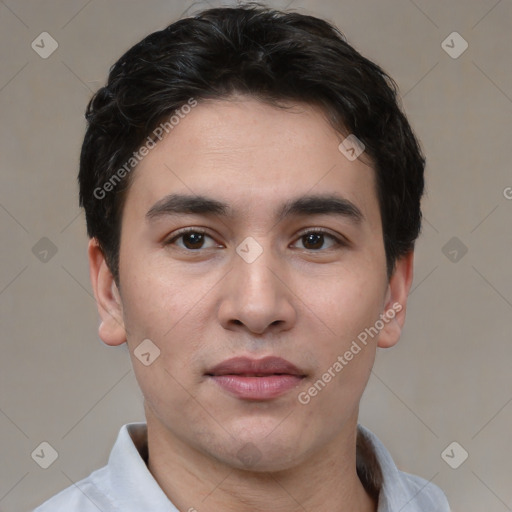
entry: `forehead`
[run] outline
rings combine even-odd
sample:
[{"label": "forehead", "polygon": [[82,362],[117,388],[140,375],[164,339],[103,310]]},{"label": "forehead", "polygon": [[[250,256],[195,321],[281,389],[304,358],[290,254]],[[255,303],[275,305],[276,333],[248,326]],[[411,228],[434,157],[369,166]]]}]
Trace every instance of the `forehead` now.
[{"label": "forehead", "polygon": [[139,218],[167,195],[174,193],[212,197],[229,205],[230,215],[235,217],[257,212],[261,215],[277,213],[280,207],[294,197],[337,193],[357,206],[365,218],[378,224],[380,220],[379,216],[373,169],[368,158],[359,158],[351,162],[337,147],[345,137],[332,128],[319,108],[304,104],[295,104],[283,109],[249,98],[238,97],[230,100],[211,100],[200,103],[180,119],[170,132],[144,158],[133,172],[132,182],[126,198],[125,209],[128,215],[134,210]]}]

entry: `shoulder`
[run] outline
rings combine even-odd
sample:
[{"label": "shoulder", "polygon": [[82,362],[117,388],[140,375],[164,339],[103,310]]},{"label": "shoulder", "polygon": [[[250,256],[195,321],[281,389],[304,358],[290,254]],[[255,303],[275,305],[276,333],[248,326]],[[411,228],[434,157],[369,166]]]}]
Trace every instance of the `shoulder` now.
[{"label": "shoulder", "polygon": [[403,512],[422,512],[426,510],[430,512],[450,512],[450,508],[446,497],[442,490],[433,483],[418,476],[407,473],[398,469],[388,451],[376,435],[362,425],[358,425],[358,435],[362,447],[363,443],[368,445],[367,451],[371,452],[371,457],[365,456],[366,470],[373,477],[373,481],[378,482],[378,501],[379,505],[378,512],[392,512],[396,510]]},{"label": "shoulder", "polygon": [[403,512],[428,510],[434,512],[451,512],[447,499],[444,493],[438,486],[427,480],[418,476],[401,471],[398,472],[403,484],[404,496],[407,501],[404,505]]},{"label": "shoulder", "polygon": [[118,508],[113,504],[103,491],[99,489],[95,482],[106,477],[107,466],[93,472],[89,476],[70,486],[55,495],[33,510],[33,512],[98,512],[99,509],[103,512],[117,512]]},{"label": "shoulder", "polygon": [[169,510],[169,500],[160,488],[148,469],[145,461],[147,457],[147,425],[143,422],[125,424],[121,427],[109,457],[107,465],[91,473],[85,478],[71,485],[42,504],[31,512],[137,512],[141,510]]},{"label": "shoulder", "polygon": [[142,443],[145,424],[140,423],[124,424],[120,429],[106,465],[92,472],[85,478],[69,486],[43,503],[31,512],[99,512],[120,512],[119,501],[119,496],[116,492],[123,491],[127,487],[126,480],[131,473],[133,466],[139,462],[140,456],[137,450],[138,449],[130,435],[131,431],[138,442]]}]

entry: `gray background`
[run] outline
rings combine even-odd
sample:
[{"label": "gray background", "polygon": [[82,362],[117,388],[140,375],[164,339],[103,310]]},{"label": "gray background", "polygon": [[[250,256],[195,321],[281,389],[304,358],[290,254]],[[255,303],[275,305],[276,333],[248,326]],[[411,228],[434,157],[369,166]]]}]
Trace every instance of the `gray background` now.
[{"label": "gray background", "polygon": [[[510,135],[512,131],[512,0],[343,0],[318,2],[295,0],[289,8],[327,18],[340,27],[354,47],[386,69],[400,85],[404,107],[428,157],[424,231],[417,246],[415,277],[404,335],[396,348],[378,353],[376,365],[362,403],[361,422],[375,432],[389,449],[400,468],[435,482],[444,489],[455,512],[512,511],[511,375],[512,289],[511,254],[512,174],[510,164]],[[122,53],[148,33],[164,27],[190,8],[194,11],[207,4],[187,1],[79,0],[0,0],[0,152],[1,156],[0,223],[2,233],[0,279],[0,319],[1,323],[0,394],[0,511],[26,511],[104,464],[122,423],[144,420],[142,402],[126,349],[103,346],[97,335],[98,318],[87,271],[85,219],[77,207],[77,162],[85,125],[83,111],[92,93],[105,82],[108,69]],[[49,469],[42,469],[30,455],[45,440],[59,453]],[[455,470],[440,455],[454,440],[469,453],[468,459]],[[59,43],[56,51],[44,60],[30,45],[45,30]],[[453,59],[441,44],[455,30],[470,44],[465,52]],[[461,40],[450,38],[443,45],[453,53],[461,50]],[[462,447],[448,452],[450,463],[460,462]],[[275,1],[269,4],[283,9],[290,0]]]}]

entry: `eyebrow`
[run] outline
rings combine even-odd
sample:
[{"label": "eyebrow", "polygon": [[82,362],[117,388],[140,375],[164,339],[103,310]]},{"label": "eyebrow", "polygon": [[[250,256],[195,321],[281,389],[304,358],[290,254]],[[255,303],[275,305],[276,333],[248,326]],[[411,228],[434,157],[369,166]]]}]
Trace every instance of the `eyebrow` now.
[{"label": "eyebrow", "polygon": [[[277,223],[287,217],[297,216],[320,215],[332,215],[344,217],[356,224],[360,224],[364,217],[360,209],[353,203],[347,199],[335,194],[318,194],[314,195],[306,195],[287,201],[276,210],[276,217]],[[229,205],[219,200],[201,195],[170,194],[161,199],[150,208],[146,214],[146,218],[148,221],[170,215],[177,215],[196,214],[208,216],[218,216],[228,218],[234,217],[234,211]]]}]

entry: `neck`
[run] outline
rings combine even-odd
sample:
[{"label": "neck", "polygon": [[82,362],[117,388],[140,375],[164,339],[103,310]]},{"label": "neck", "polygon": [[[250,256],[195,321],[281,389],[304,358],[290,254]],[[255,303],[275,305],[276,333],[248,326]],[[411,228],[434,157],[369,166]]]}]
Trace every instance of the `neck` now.
[{"label": "neck", "polygon": [[227,512],[301,512],[305,510],[347,512],[376,512],[376,502],[365,489],[356,472],[356,452],[357,418],[335,439],[296,465],[284,470],[269,472],[241,470],[228,465],[213,457],[192,447],[178,438],[147,411],[149,470],[164,492],[179,510],[191,512],[216,512],[220,510]]}]

